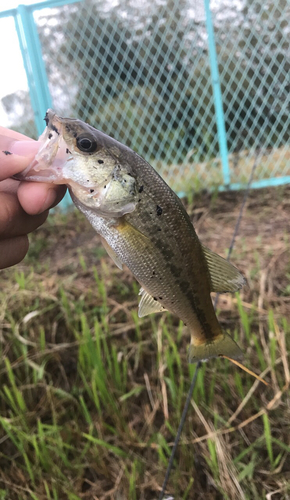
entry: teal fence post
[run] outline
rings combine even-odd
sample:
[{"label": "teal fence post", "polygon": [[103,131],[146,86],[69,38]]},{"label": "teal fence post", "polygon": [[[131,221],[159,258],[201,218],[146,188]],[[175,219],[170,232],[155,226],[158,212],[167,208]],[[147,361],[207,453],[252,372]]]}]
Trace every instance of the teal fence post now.
[{"label": "teal fence post", "polygon": [[[47,7],[57,7],[66,4],[74,3],[81,0],[47,0],[27,6],[21,4],[15,9],[9,11],[3,12],[1,18],[5,15],[13,15],[23,60],[24,66],[26,72],[31,102],[33,110],[36,127],[39,135],[43,132],[45,126],[44,121],[44,117],[47,109],[52,107],[52,101],[48,85],[48,80],[42,54],[41,44],[39,39],[35,22],[33,16],[33,10],[40,9]],[[67,194],[61,203],[62,208],[67,208],[72,202]]]},{"label": "teal fence post", "polygon": [[217,124],[219,146],[222,163],[222,168],[224,184],[226,187],[230,185],[230,172],[228,160],[228,154],[227,141],[224,117],[219,75],[215,43],[214,32],[210,7],[210,0],[204,0],[206,16],[206,25],[208,38],[208,42],[210,62],[212,84],[214,95],[214,101]]},{"label": "teal fence post", "polygon": [[52,101],[48,85],[48,80],[42,54],[41,44],[38,36],[37,29],[33,16],[33,11],[49,7],[56,7],[77,2],[81,0],[45,0],[28,5],[20,5],[15,9],[8,11],[2,13],[2,16],[12,13],[14,17],[16,28],[28,83],[32,107],[34,112],[35,122],[38,134],[40,135],[44,128],[44,124],[43,120],[47,109],[52,107]]},{"label": "teal fence post", "polygon": [[26,5],[19,5],[17,9],[17,14],[15,17],[15,22],[26,73],[27,77],[31,101],[35,117],[35,122],[39,136],[44,128],[44,124],[43,120],[47,109],[52,107],[52,103],[47,81],[47,77],[44,63],[42,57],[41,47],[36,27],[31,10]]}]

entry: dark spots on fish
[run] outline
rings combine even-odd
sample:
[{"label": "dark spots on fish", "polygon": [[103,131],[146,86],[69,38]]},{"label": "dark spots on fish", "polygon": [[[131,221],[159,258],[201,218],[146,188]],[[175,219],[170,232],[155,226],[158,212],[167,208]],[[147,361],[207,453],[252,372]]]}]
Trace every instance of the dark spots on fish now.
[{"label": "dark spots on fish", "polygon": [[90,189],[90,193],[93,193],[94,191],[94,189]]},{"label": "dark spots on fish", "polygon": [[113,180],[120,181],[122,180],[123,181],[123,179],[121,179],[120,175],[120,171],[121,169],[120,165],[116,165],[114,168],[114,169],[111,176]]},{"label": "dark spots on fish", "polygon": [[76,131],[73,135],[74,138],[77,138],[78,135]]},{"label": "dark spots on fish", "polygon": [[3,151],[2,151],[6,156],[11,155],[13,154],[9,151],[5,150]]},{"label": "dark spots on fish", "polygon": [[182,292],[187,293],[190,287],[190,286],[189,282],[185,281],[181,281],[180,283],[179,281],[179,288],[180,288]]},{"label": "dark spots on fish", "polygon": [[173,259],[174,257],[174,253],[168,246],[165,252],[166,259],[168,260],[168,261]]},{"label": "dark spots on fish", "polygon": [[162,297],[159,297],[159,300],[162,300]]},{"label": "dark spots on fish", "polygon": [[155,275],[155,271],[153,271],[152,274]]},{"label": "dark spots on fish", "polygon": [[173,276],[178,277],[180,276],[181,270],[181,269],[177,267],[173,264],[170,264],[170,270]]},{"label": "dark spots on fish", "polygon": [[138,202],[141,202],[141,199],[138,199]]},{"label": "dark spots on fish", "polygon": [[[175,256],[174,252],[172,250],[168,244],[161,238],[161,234],[160,237],[154,236],[152,237],[152,241],[156,246],[158,249],[162,250],[162,252],[167,262],[168,267],[170,266],[169,261],[171,261]],[[179,270],[178,277],[180,273],[180,271]]]},{"label": "dark spots on fish", "polygon": [[66,124],[65,127],[67,132],[69,132],[71,129],[70,125]]},{"label": "dark spots on fish", "polygon": [[160,216],[161,215],[163,210],[162,209],[161,207],[157,205],[157,211],[156,209],[157,216]]},{"label": "dark spots on fish", "polygon": [[[174,260],[175,255],[169,244],[162,238],[162,235],[159,235],[158,228],[159,227],[153,224],[152,225],[152,233],[151,240],[154,246],[160,250],[161,250],[163,254],[166,259],[168,269],[169,267],[170,269],[170,261]],[[178,268],[178,273],[174,274],[174,276],[178,276],[179,278],[181,270],[179,269]]]},{"label": "dark spots on fish", "polygon": [[104,185],[104,189],[106,189],[106,185]]},{"label": "dark spots on fish", "polygon": [[154,301],[157,301],[157,298],[155,297],[153,297]]},{"label": "dark spots on fish", "polygon": [[57,128],[52,124],[50,126],[51,130],[55,132],[59,135],[59,132]]},{"label": "dark spots on fish", "polygon": [[[200,304],[195,303],[195,307],[195,311],[203,330],[205,336],[209,341],[212,340],[212,332],[211,327],[208,321],[208,318],[205,311],[198,305]],[[197,298],[195,296],[195,302]]]},{"label": "dark spots on fish", "polygon": [[161,228],[157,228],[157,231],[162,231],[162,229]]},{"label": "dark spots on fish", "polygon": [[46,126],[48,126],[49,120],[47,112],[44,118],[45,123],[46,121]]},{"label": "dark spots on fish", "polygon": [[48,138],[49,139],[51,139],[53,137],[52,133],[49,133]]},{"label": "dark spots on fish", "polygon": [[105,162],[103,160],[99,159],[98,162],[99,164],[103,164]]},{"label": "dark spots on fish", "polygon": [[142,193],[144,189],[143,184],[141,187],[140,185],[139,192],[140,193]]},{"label": "dark spots on fish", "polygon": [[131,178],[132,177],[134,176],[129,172],[127,172],[127,176],[128,174]]},{"label": "dark spots on fish", "polygon": [[71,154],[71,152],[67,147],[66,150],[66,154]]}]

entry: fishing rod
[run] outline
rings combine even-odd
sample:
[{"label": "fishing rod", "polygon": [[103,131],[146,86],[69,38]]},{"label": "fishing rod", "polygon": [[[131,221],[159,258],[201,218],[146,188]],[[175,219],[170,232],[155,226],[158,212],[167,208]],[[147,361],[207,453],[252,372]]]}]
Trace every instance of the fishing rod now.
[{"label": "fishing rod", "polygon": [[[176,451],[178,446],[188,410],[196,383],[199,370],[202,364],[200,360],[196,365],[196,369],[192,379],[186,400],[173,446],[162,487],[158,500],[163,500],[165,492],[170,476]],[[243,214],[243,213],[249,193],[254,174],[258,161],[259,156],[262,154],[262,150],[260,149],[256,151],[255,159],[244,194],[243,200],[240,209],[227,255],[227,260],[229,260],[236,240]],[[220,294],[218,292],[215,297],[214,305],[214,309],[216,309],[218,299]],[[225,356],[223,356],[244,369],[243,365]],[[257,377],[253,372],[246,370],[261,381],[265,383],[260,377]]]}]

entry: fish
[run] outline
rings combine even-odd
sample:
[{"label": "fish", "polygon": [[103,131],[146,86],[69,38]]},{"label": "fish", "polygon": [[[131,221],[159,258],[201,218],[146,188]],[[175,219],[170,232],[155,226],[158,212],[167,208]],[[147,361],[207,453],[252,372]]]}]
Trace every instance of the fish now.
[{"label": "fish", "polygon": [[188,350],[188,361],[192,363],[224,355],[232,359],[243,357],[241,349],[229,334],[222,330],[214,310],[211,293],[237,292],[245,283],[245,278],[233,265],[201,243],[188,214],[180,199],[150,164],[130,148],[79,119],[58,117],[53,110],[48,110],[45,117],[46,127],[39,139],[40,147],[33,161],[17,178],[22,180],[66,184],[75,205],[82,212],[99,235],[108,254],[119,268],[128,267],[140,285],[139,317],[168,310],[181,319],[189,331],[191,341]]}]

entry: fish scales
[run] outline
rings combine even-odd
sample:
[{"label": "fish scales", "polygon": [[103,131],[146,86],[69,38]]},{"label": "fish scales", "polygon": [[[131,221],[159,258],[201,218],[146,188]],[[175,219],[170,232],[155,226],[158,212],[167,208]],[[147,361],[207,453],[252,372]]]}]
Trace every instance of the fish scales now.
[{"label": "fish scales", "polygon": [[[211,339],[214,334],[220,333],[220,328],[212,307],[212,302],[210,297],[209,280],[204,278],[208,271],[199,241],[187,213],[179,199],[172,190],[168,191],[168,187],[163,180],[152,168],[148,163],[138,157],[133,169],[134,174],[142,172],[137,183],[143,185],[143,190],[138,199],[138,203],[134,212],[124,215],[114,227],[104,220],[101,228],[96,228],[118,255],[122,261],[127,265],[145,290],[158,300],[165,308],[170,310],[182,319],[189,328],[194,328],[196,337]],[[121,164],[126,165],[127,161],[127,150],[118,157]],[[157,206],[162,207],[162,213],[157,216]],[[197,323],[197,314],[199,319]]]},{"label": "fish scales", "polygon": [[211,298],[210,291],[235,291],[244,284],[244,279],[234,267],[216,254],[202,246],[182,202],[149,163],[132,150],[81,121],[56,116],[54,112],[49,111],[46,117],[47,127],[40,139],[41,147],[34,161],[23,174],[22,179],[63,183],[67,185],[74,202],[101,236],[108,252],[119,266],[126,264],[141,285],[140,315],[166,309],[177,315],[187,325],[191,335],[191,344],[189,356],[191,362],[220,355],[239,357],[242,352],[230,336],[223,332],[216,317]]},{"label": "fish scales", "polygon": [[[143,211],[144,215],[142,218],[142,207],[124,216],[132,226],[138,227],[141,233],[149,237],[156,254],[158,250],[158,272],[161,276],[161,280],[156,280],[154,289],[149,268],[149,281],[147,266],[145,262],[144,253],[142,260],[139,259],[139,276],[133,272],[142,285],[148,292],[157,296],[161,304],[181,318],[190,327],[195,326],[195,334],[199,336],[199,329],[196,325],[196,315],[199,315],[199,326],[202,330],[201,335],[210,336],[220,330],[215,314],[211,314],[212,310],[209,282],[206,278],[208,271],[199,241],[187,213],[179,199],[168,187],[155,171],[146,162],[140,161],[139,166],[143,177],[146,176],[148,187],[143,191],[144,203],[149,209],[150,218],[147,211]],[[162,207],[162,215],[157,215],[156,205]],[[148,247],[146,257],[151,251]],[[156,227],[163,229],[156,232]],[[204,315],[204,308],[208,310]],[[150,188],[152,184],[154,188]]]}]

